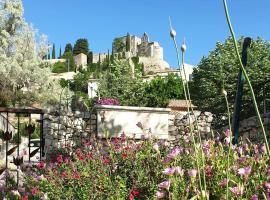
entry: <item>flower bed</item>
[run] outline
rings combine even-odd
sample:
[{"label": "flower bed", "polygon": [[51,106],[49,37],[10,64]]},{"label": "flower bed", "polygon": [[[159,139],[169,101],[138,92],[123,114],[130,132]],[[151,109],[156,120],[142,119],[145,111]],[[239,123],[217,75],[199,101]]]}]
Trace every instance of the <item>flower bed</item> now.
[{"label": "flower bed", "polygon": [[[243,144],[238,146],[230,146],[228,142],[228,133],[226,138],[222,140],[217,138],[203,142],[202,149],[203,155],[199,151],[195,151],[192,145],[186,142],[178,146],[172,147],[164,140],[149,139],[138,142],[126,138],[125,134],[118,138],[103,141],[83,140],[81,147],[71,147],[67,144],[53,160],[45,161],[33,166],[26,170],[26,166],[21,167],[26,174],[23,187],[16,188],[15,183],[9,178],[8,187],[1,187],[1,198],[12,199],[77,199],[130,199],[201,199],[226,199],[226,189],[228,183],[228,199],[269,199],[270,185],[270,172],[269,159],[266,154],[264,145]],[[227,176],[227,167],[230,171]],[[229,154],[229,166],[227,160]],[[205,180],[203,177],[205,171]]]}]

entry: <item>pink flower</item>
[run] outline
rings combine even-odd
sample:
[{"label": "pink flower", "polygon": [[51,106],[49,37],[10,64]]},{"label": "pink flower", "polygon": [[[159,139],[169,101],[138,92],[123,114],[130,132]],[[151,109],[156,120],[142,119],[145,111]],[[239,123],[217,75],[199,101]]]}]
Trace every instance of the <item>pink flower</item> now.
[{"label": "pink flower", "polygon": [[230,129],[227,129],[225,132],[225,136],[228,137],[230,137],[232,135]]},{"label": "pink flower", "polygon": [[219,186],[224,187],[226,186],[228,182],[227,178],[224,178],[219,184]]},{"label": "pink flower", "polygon": [[58,164],[61,164],[63,162],[63,158],[62,155],[58,155],[56,159]]},{"label": "pink flower", "polygon": [[31,192],[34,197],[38,192],[39,191],[38,188],[35,187],[31,189]]},{"label": "pink flower", "polygon": [[184,173],[184,169],[182,169],[182,168],[178,166],[173,169],[175,169],[175,173],[181,175],[181,177]]},{"label": "pink flower", "polygon": [[169,190],[170,186],[170,181],[165,181],[163,183],[162,181],[159,185],[158,184],[159,188],[161,188]]},{"label": "pink flower", "polygon": [[251,172],[251,167],[250,166],[243,168],[239,168],[238,170],[238,174],[242,176],[248,176]]},{"label": "pink flower", "polygon": [[68,175],[69,174],[65,171],[63,172],[62,173],[62,178],[66,178]]},{"label": "pink flower", "polygon": [[266,172],[267,175],[270,176],[270,167],[267,167]]},{"label": "pink flower", "polygon": [[251,198],[251,200],[259,200],[257,195],[253,195]]},{"label": "pink flower", "polygon": [[168,175],[173,175],[175,171],[175,169],[173,168],[166,168],[163,172],[163,174]]},{"label": "pink flower", "polygon": [[153,145],[153,149],[158,152],[159,151],[159,147],[158,143],[154,143]]},{"label": "pink flower", "polygon": [[164,198],[165,196],[165,192],[161,191],[157,191],[156,193],[156,197],[159,199],[160,198]]},{"label": "pink flower", "polygon": [[40,169],[44,169],[46,164],[44,161],[41,161],[41,162],[37,164],[37,168]]},{"label": "pink flower", "polygon": [[264,182],[264,184],[263,184],[266,189],[269,190],[270,190],[270,182]]},{"label": "pink flower", "polygon": [[238,186],[231,188],[229,188],[231,192],[235,194],[235,195],[239,197],[243,195],[244,193],[244,187],[242,186],[236,187]]},{"label": "pink flower", "polygon": [[28,195],[24,196],[20,199],[23,200],[28,200],[28,196],[26,196]]},{"label": "pink flower", "polygon": [[193,178],[195,178],[197,174],[197,170],[196,169],[192,169],[188,171],[188,175]]}]

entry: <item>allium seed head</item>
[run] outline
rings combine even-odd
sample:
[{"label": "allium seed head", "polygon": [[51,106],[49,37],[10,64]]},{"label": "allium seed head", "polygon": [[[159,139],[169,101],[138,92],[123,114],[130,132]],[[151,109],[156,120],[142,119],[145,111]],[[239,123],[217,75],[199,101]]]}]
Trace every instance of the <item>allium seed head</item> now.
[{"label": "allium seed head", "polygon": [[174,39],[176,36],[176,31],[173,29],[171,29],[170,34],[170,36]]},{"label": "allium seed head", "polygon": [[225,96],[227,96],[227,91],[223,89],[222,90],[222,94]]},{"label": "allium seed head", "polygon": [[185,46],[187,45],[183,44],[181,46],[181,51],[184,52],[185,52],[187,47]]}]

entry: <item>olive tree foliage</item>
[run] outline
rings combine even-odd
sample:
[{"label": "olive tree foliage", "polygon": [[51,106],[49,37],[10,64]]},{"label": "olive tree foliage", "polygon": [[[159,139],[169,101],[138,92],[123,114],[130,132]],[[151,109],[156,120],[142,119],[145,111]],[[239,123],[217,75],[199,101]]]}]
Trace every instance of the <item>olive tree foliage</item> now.
[{"label": "olive tree foliage", "polygon": [[[41,35],[39,41],[36,41],[36,30],[25,21],[23,17],[23,6],[21,0],[0,0],[0,87],[1,91],[6,91],[11,94],[11,98],[13,98],[19,93],[29,93],[37,98],[50,101],[54,99],[49,90],[57,91],[58,86],[51,81],[50,76],[50,68],[42,61],[48,50],[47,36]],[[46,94],[50,93],[50,95]]]},{"label": "olive tree foliage", "polygon": [[[218,42],[214,50],[210,52],[207,57],[203,57],[196,69],[194,69],[192,82],[190,84],[191,95],[195,105],[197,105],[199,109],[209,111],[215,114],[220,123],[219,117],[226,116],[227,114],[227,110],[225,100],[221,93],[223,87],[227,92],[231,112],[233,112],[234,103],[236,94],[239,69],[239,63],[234,51],[233,40],[229,38],[223,43]],[[246,69],[254,89],[261,113],[263,112],[264,102],[269,108],[270,90],[270,43],[260,38],[258,38],[253,40],[251,46],[248,50],[248,60]],[[245,82],[243,93],[243,103],[241,115],[241,119],[255,115],[254,107],[253,106],[250,92],[246,83]],[[238,45],[241,52],[243,37],[238,40]],[[227,124],[227,121],[223,122]]]}]

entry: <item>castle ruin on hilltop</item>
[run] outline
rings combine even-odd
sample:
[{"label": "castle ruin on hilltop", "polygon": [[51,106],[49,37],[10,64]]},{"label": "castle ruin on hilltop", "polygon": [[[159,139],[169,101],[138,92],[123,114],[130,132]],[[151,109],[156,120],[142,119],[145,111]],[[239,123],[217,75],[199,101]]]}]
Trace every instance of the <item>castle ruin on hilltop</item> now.
[{"label": "castle ruin on hilltop", "polygon": [[149,41],[149,37],[147,33],[144,33],[142,37],[138,37],[134,35],[130,35],[128,34],[125,36],[119,38],[115,38],[114,42],[113,43],[113,51],[114,55],[120,57],[122,56],[122,58],[128,59],[132,57],[138,57],[139,59],[139,63],[142,63],[144,66],[144,71],[146,74],[149,73],[154,73],[158,71],[162,71],[170,69],[170,67],[168,63],[163,59],[163,49],[159,44],[158,42],[151,42]]}]

